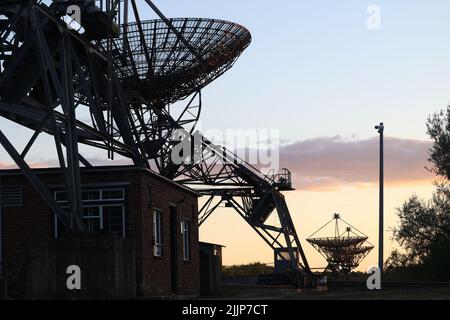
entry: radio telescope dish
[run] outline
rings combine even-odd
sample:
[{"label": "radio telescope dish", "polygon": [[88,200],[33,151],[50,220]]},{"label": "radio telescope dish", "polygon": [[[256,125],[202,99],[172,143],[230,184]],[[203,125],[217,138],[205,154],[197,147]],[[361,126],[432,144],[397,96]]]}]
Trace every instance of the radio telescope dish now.
[{"label": "radio telescope dish", "polygon": [[[329,270],[334,273],[348,275],[354,269],[358,267],[360,263],[374,247],[372,244],[367,241],[368,237],[341,219],[339,214],[335,214],[332,219],[313,234],[307,240],[326,260],[329,263],[325,270]],[[335,223],[335,234],[331,237],[313,237],[331,223],[333,220]],[[339,221],[346,225],[344,231],[340,234]]]},{"label": "radio telescope dish", "polygon": [[[300,286],[310,286],[313,276],[304,253],[282,191],[291,189],[290,172],[264,174],[249,163],[237,161],[239,157],[225,148],[216,145],[194,130],[202,109],[201,89],[227,71],[251,42],[251,36],[248,30],[237,24],[221,20],[187,18],[167,19],[150,0],[145,0],[146,7],[138,7],[137,1],[82,0],[72,1],[31,0],[27,1],[0,1],[0,116],[33,130],[25,148],[19,151],[0,130],[0,143],[24,174],[30,183],[69,231],[82,232],[87,230],[83,218],[82,184],[80,170],[81,165],[88,167],[94,166],[82,154],[89,155],[86,149],[79,149],[80,144],[107,151],[108,159],[114,160],[115,154],[131,160],[135,166],[155,170],[164,177],[193,188],[209,199],[198,211],[199,226],[221,205],[234,209],[263,239],[274,251],[278,258],[287,262],[295,283]],[[64,189],[70,200],[64,208],[56,201],[50,186],[33,171],[26,157],[42,132],[52,135],[61,175],[65,182]],[[198,138],[200,143],[192,158],[177,164],[172,158],[172,152],[179,143],[178,131],[182,131],[190,142]],[[73,3],[79,5],[82,14],[81,25],[85,32],[70,29],[66,22],[68,6]],[[141,20],[139,16],[149,5],[161,20]],[[203,156],[200,162],[195,160],[197,151]]]},{"label": "radio telescope dish", "polygon": [[[195,18],[175,18],[169,20],[178,31],[191,44],[189,49],[180,39],[179,35],[175,34],[163,20],[149,20],[139,23],[130,23],[122,26],[123,31],[120,37],[113,40],[114,66],[127,94],[143,97],[150,103],[164,105],[183,99],[200,90],[228,70],[251,42],[251,33],[241,25],[223,20]],[[106,40],[101,44],[106,47]]]}]

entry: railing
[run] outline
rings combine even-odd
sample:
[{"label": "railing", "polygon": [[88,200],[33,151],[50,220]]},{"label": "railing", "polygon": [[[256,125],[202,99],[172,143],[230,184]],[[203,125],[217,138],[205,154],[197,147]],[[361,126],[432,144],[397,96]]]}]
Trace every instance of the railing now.
[{"label": "railing", "polygon": [[283,168],[275,174],[275,169],[271,169],[267,175],[266,176],[266,180],[272,181],[272,185],[277,187],[281,189],[282,190],[287,190],[292,189],[292,182],[291,173],[287,168]]},{"label": "railing", "polygon": [[205,139],[203,142],[203,145],[210,150],[214,150],[224,163],[233,163],[238,164],[244,167],[251,172],[256,176],[261,179],[269,183],[273,186],[278,187],[283,190],[288,190],[292,188],[292,183],[291,172],[287,168],[283,168],[275,174],[275,169],[271,169],[267,174],[263,174],[259,169],[245,161],[233,152],[226,148],[218,146],[212,143]]}]

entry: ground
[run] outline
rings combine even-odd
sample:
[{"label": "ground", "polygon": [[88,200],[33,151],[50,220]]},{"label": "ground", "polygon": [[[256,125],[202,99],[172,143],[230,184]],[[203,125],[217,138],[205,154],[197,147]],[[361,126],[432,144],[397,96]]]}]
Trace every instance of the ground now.
[{"label": "ground", "polygon": [[378,291],[360,290],[356,289],[352,290],[348,289],[344,291],[333,292],[329,292],[322,290],[313,290],[305,291],[289,286],[274,286],[252,285],[228,285],[223,287],[220,294],[208,297],[206,299],[221,299],[244,300],[317,300],[336,299],[351,300],[356,299],[360,300],[375,299],[396,299],[435,300],[450,299],[450,287],[422,288],[397,288]]}]

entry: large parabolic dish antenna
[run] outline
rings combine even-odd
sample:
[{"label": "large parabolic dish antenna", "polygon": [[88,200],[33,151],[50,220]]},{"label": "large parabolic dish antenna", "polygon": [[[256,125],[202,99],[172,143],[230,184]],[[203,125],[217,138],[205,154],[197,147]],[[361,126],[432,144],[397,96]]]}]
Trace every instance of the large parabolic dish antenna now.
[{"label": "large parabolic dish antenna", "polygon": [[[251,41],[250,31],[237,24],[217,19],[187,18],[166,18],[150,0],[139,1],[81,0],[30,0],[0,1],[0,116],[34,130],[25,147],[19,151],[0,129],[0,143],[34,188],[66,227],[74,232],[86,231],[82,195],[81,166],[91,167],[96,164],[89,161],[90,150],[79,148],[79,143],[108,151],[108,159],[115,160],[115,154],[131,159],[135,166],[155,170],[164,177],[193,188],[208,199],[198,211],[199,226],[218,208],[226,207],[234,209],[274,251],[278,258],[288,263],[295,283],[301,286],[309,286],[312,282],[312,274],[282,191],[292,190],[289,169],[263,173],[249,163],[239,160],[237,155],[223,147],[218,146],[194,130],[202,107],[201,89],[230,69]],[[55,198],[51,188],[32,169],[27,156],[42,132],[52,135],[61,175],[66,183],[64,189],[68,197],[68,208],[62,208]],[[172,151],[180,143],[174,131],[184,129],[186,141],[201,140],[198,149],[202,161],[196,161],[196,156],[179,163],[172,160]],[[82,17],[80,30],[67,26],[68,6],[75,3],[80,7]],[[161,20],[144,20],[138,16],[149,6]]]},{"label": "large parabolic dish antenna", "polygon": [[[235,23],[214,19],[190,18],[174,18],[169,21],[189,43],[191,48],[188,48],[178,35],[173,32],[163,20],[150,20],[139,23],[131,23],[124,25],[122,34],[113,41],[114,66],[127,93],[142,97],[151,103],[163,105],[183,99],[204,87],[231,68],[236,60],[251,42],[251,34],[246,28]],[[106,40],[101,44],[106,47]]]},{"label": "large parabolic dish antenna", "polygon": [[[349,275],[351,271],[358,267],[360,263],[369,253],[374,247],[368,240],[368,236],[341,219],[340,214],[334,214],[332,219],[323,226],[306,240],[324,257],[328,263],[328,265],[324,271],[328,270],[336,274]],[[326,226],[331,225],[331,222],[334,222],[334,236],[317,236],[318,233],[323,230]],[[345,229],[340,228],[339,221],[345,225]]]}]

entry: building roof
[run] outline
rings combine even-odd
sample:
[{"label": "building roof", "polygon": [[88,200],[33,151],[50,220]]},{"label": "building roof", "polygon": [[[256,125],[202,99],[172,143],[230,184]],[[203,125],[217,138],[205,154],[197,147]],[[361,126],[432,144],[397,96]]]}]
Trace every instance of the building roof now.
[{"label": "building roof", "polygon": [[201,241],[199,241],[200,246],[201,245],[208,246],[213,246],[226,247],[226,246],[219,244],[212,243]]},{"label": "building roof", "polygon": [[[198,192],[193,189],[176,182],[176,181],[167,178],[152,170],[146,168],[138,167],[131,165],[121,165],[117,166],[104,166],[82,167],[80,169],[81,172],[107,172],[140,171],[162,180],[167,183],[175,186],[193,194],[197,196],[202,196]],[[60,167],[52,167],[50,168],[36,168],[32,169],[33,172],[40,175],[53,174],[60,174]],[[0,169],[0,177],[4,176],[23,175],[23,172],[19,169]]]}]

